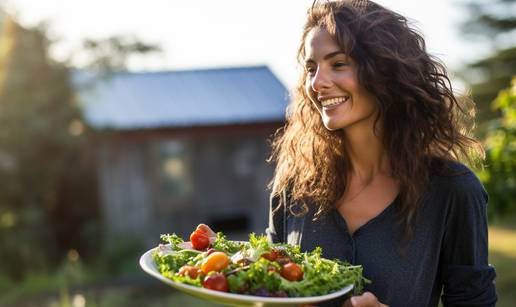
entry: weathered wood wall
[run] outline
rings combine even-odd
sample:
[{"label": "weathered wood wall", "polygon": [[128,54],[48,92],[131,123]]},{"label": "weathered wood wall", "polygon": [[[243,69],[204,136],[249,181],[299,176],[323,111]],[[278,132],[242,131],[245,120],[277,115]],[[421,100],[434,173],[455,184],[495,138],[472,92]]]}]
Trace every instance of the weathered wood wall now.
[{"label": "weathered wood wall", "polygon": [[[122,236],[144,241],[149,246],[157,244],[160,234],[174,232],[186,237],[198,223],[204,222],[220,228],[215,231],[226,231],[231,238],[242,239],[250,232],[263,233],[267,223],[269,191],[265,189],[273,173],[273,167],[265,161],[270,153],[269,138],[274,129],[269,128],[249,133],[182,134],[178,135],[163,133],[149,137],[144,136],[116,138],[105,142],[101,142],[99,154],[99,192],[101,200],[104,230],[107,237],[114,239]],[[160,173],[163,166],[159,149],[172,143],[180,144],[186,154],[183,167],[187,174],[186,182],[191,183],[191,193],[175,195],[163,190],[163,179]]]}]

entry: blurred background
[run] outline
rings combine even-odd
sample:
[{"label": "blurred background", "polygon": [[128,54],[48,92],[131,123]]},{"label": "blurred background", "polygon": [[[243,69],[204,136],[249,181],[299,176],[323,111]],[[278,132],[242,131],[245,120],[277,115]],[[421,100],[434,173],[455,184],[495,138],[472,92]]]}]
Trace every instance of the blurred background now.
[{"label": "blurred background", "polygon": [[[181,294],[152,280],[137,266],[140,254],[159,243],[159,234],[174,232],[186,237],[200,221],[236,240],[253,231],[262,234],[267,223],[268,185],[274,167],[266,162],[273,133],[282,125],[289,94],[297,79],[296,52],[305,14],[312,0],[202,1],[0,0],[0,306],[214,306]],[[499,306],[516,306],[516,85],[516,0],[447,0],[420,2],[405,0],[377,0],[381,4],[407,16],[425,35],[429,51],[447,64],[457,93],[474,97],[478,109],[476,134],[488,151],[484,169],[475,170],[489,192],[490,261],[498,271]]]}]

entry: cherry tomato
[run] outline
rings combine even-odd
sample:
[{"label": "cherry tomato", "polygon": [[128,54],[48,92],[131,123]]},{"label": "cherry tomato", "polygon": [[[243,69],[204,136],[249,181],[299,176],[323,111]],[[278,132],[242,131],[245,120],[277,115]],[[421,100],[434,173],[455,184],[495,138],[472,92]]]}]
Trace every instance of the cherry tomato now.
[{"label": "cherry tomato", "polygon": [[198,250],[202,250],[207,248],[210,244],[209,237],[205,234],[200,231],[196,230],[190,235],[190,240],[192,245],[194,249]]},{"label": "cherry tomato", "polygon": [[277,251],[273,250],[270,250],[272,251],[263,254],[260,256],[270,261],[273,261],[277,259],[279,255],[278,255]]},{"label": "cherry tomato", "polygon": [[297,264],[293,262],[286,263],[288,264],[283,265],[280,274],[281,276],[290,281],[299,281],[303,279],[303,273],[301,269]]},{"label": "cherry tomato", "polygon": [[203,282],[203,287],[209,289],[219,291],[228,292],[229,288],[229,286],[226,278],[223,273],[215,273],[208,276],[206,276]]},{"label": "cherry tomato", "polygon": [[225,253],[221,252],[212,252],[208,257],[204,259],[201,265],[201,269],[204,274],[206,274],[212,271],[214,271],[218,272],[226,268],[229,264],[229,258]]},{"label": "cherry tomato", "polygon": [[200,275],[203,273],[199,267],[185,265],[181,267],[178,272],[179,275],[182,276],[188,275],[190,278],[195,279]]}]

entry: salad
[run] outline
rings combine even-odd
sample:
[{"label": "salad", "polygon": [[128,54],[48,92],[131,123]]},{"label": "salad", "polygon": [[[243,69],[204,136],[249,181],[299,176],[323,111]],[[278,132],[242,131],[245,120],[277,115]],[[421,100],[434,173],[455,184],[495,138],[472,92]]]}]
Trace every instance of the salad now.
[{"label": "salad", "polygon": [[339,290],[352,284],[355,294],[361,293],[364,283],[370,282],[362,276],[362,267],[358,265],[351,265],[338,260],[330,260],[321,257],[322,251],[320,247],[311,252],[301,252],[298,246],[294,246],[287,244],[270,244],[265,236],[249,234],[249,242],[229,241],[222,232],[215,233],[206,225],[200,224],[190,236],[190,241],[186,242],[180,237],[174,234],[165,234],[160,236],[164,244],[160,244],[153,252],[152,258],[159,272],[165,277],[173,281],[211,290],[242,294],[272,297],[304,297],[325,295]]}]

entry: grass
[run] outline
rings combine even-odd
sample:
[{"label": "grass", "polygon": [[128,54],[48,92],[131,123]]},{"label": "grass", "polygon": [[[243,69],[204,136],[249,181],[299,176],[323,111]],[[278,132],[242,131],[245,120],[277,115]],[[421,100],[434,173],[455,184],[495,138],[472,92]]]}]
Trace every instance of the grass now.
[{"label": "grass", "polygon": [[511,307],[516,306],[516,227],[514,224],[511,226],[498,226],[490,227],[489,234],[489,239],[490,263],[495,267],[497,274],[496,283],[497,291],[499,295],[499,300],[497,306],[502,307]]},{"label": "grass", "polygon": [[0,306],[18,307],[116,307],[120,306],[129,307],[167,307],[171,306],[192,307],[214,307],[218,306],[176,291],[167,287],[158,287],[152,288],[133,288],[121,287],[104,289],[71,291],[64,289],[49,295],[42,295],[19,300],[15,303],[4,304],[0,303]]}]

